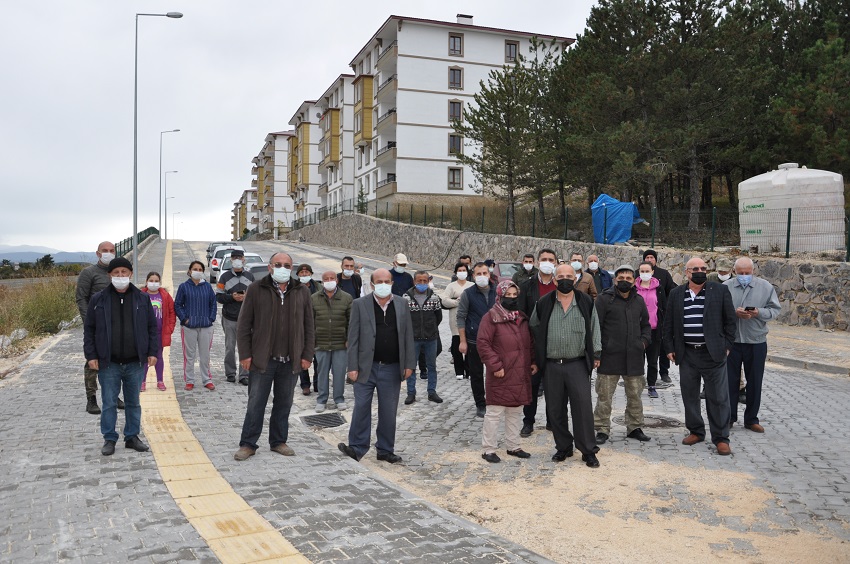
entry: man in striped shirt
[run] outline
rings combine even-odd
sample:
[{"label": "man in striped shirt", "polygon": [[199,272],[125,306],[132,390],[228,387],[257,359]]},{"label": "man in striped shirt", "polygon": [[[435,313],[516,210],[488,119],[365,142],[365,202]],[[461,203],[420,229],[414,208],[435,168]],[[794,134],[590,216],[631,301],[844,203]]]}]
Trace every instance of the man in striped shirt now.
[{"label": "man in striped shirt", "polygon": [[729,288],[722,284],[707,281],[707,265],[701,258],[693,257],[686,265],[687,283],[673,289],[670,294],[664,319],[663,342],[668,358],[679,366],[681,392],[685,410],[685,423],[690,433],[681,443],[690,446],[705,440],[705,424],[701,414],[699,394],[701,379],[705,381],[706,405],[712,442],[721,456],[731,454],[729,443],[730,410],[726,358],[734,343],[736,326],[736,316]]}]

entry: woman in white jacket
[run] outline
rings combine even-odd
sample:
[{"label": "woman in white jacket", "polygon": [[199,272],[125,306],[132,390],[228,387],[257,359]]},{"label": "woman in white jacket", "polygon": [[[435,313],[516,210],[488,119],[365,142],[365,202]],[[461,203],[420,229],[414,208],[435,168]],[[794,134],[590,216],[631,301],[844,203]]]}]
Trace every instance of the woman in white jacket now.
[{"label": "woman in white jacket", "polygon": [[449,310],[448,314],[452,334],[451,351],[455,373],[458,380],[460,380],[468,377],[464,355],[460,353],[459,348],[460,341],[455,310],[458,306],[459,299],[461,295],[467,288],[469,271],[467,265],[463,263],[457,263],[454,268],[454,272],[457,279],[449,284],[442,293],[441,298],[443,308]]}]

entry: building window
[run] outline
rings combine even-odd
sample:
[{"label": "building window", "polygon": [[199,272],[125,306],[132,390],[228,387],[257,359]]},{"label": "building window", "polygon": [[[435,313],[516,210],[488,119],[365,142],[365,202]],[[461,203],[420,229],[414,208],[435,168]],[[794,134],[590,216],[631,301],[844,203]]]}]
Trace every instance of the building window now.
[{"label": "building window", "polygon": [[363,150],[361,146],[357,152],[358,157],[357,159],[357,163],[358,169],[362,169],[363,165]]},{"label": "building window", "polygon": [[449,34],[449,55],[454,56],[463,56],[463,34],[453,34]]},{"label": "building window", "polygon": [[516,62],[517,58],[519,43],[516,41],[505,41],[505,62],[512,63]]},{"label": "building window", "polygon": [[458,100],[449,100],[449,121],[462,121],[462,114],[463,102]]},{"label": "building window", "polygon": [[363,86],[362,82],[355,85],[354,89],[355,97],[355,103],[359,103],[362,99],[362,92]]},{"label": "building window", "polygon": [[448,168],[448,189],[453,190],[462,190],[462,168]]},{"label": "building window", "polygon": [[458,67],[450,67],[449,70],[449,89],[463,89],[463,69]]},{"label": "building window", "polygon": [[359,134],[362,130],[362,113],[360,112],[356,112],[354,116],[354,132]]},{"label": "building window", "polygon": [[371,161],[371,145],[367,145],[364,147],[365,159],[365,163],[368,165]]},{"label": "building window", "polygon": [[455,134],[449,134],[449,142],[448,151],[449,155],[453,155],[462,154],[462,136]]},{"label": "building window", "polygon": [[370,179],[368,175],[365,178],[365,193],[367,193],[367,195],[370,191]]}]

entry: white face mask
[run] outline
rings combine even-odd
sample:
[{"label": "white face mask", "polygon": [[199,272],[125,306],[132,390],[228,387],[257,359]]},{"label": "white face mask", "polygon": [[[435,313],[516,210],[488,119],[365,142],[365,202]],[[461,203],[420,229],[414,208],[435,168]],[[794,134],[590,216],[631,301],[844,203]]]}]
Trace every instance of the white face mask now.
[{"label": "white face mask", "polygon": [[102,264],[107,265],[115,258],[115,254],[113,253],[108,253],[104,252],[103,254],[102,252],[100,259],[99,259]]},{"label": "white face mask", "polygon": [[384,298],[388,297],[391,293],[392,285],[384,283],[377,283],[374,288],[374,293],[380,298]]},{"label": "white face mask", "polygon": [[240,259],[236,259],[232,260],[232,267],[236,269],[242,269],[244,265],[244,261]]},{"label": "white face mask", "polygon": [[723,275],[724,274],[718,274],[718,279],[721,281],[728,281],[731,277],[731,273]]},{"label": "white face mask", "polygon": [[192,271],[191,274],[191,278],[196,281],[202,281],[204,278],[204,273],[200,271]]},{"label": "white face mask", "polygon": [[540,263],[539,268],[540,272],[546,275],[550,275],[550,274],[554,273],[555,269],[556,268],[554,264],[546,261]]},{"label": "white face mask", "polygon": [[492,272],[490,273],[494,272],[494,267],[488,267],[489,272]]},{"label": "white face mask", "polygon": [[576,273],[579,273],[582,269],[582,263],[578,261],[573,261],[569,264],[572,266]]},{"label": "white face mask", "polygon": [[334,280],[330,281],[323,282],[323,286],[326,291],[329,292],[333,292],[335,291],[337,286],[337,282]]},{"label": "white face mask", "polygon": [[348,278],[352,277],[354,273],[354,270],[346,269],[345,268],[342,272],[345,277]]},{"label": "white face mask", "polygon": [[469,274],[465,271],[458,271],[456,274],[458,280],[462,280],[463,281],[467,280]]},{"label": "white face mask", "polygon": [[523,268],[528,272],[530,272],[534,267],[533,263],[523,263]]},{"label": "white face mask", "polygon": [[648,282],[650,281],[652,277],[652,273],[650,271],[649,273],[645,272],[638,273],[640,278],[643,282]]},{"label": "white face mask", "polygon": [[147,285],[148,290],[152,292],[157,292],[160,288],[162,283],[158,282],[148,282]]},{"label": "white face mask", "polygon": [[598,262],[594,261],[588,263],[588,268],[592,271],[596,271],[598,268]]},{"label": "white face mask", "polygon": [[404,274],[406,270],[405,271],[405,267],[399,266],[398,265],[395,267],[395,271],[399,274]]},{"label": "white face mask", "polygon": [[130,283],[130,277],[112,277],[111,281],[113,286],[118,290],[123,290],[129,287]]},{"label": "white face mask", "polygon": [[303,284],[308,284],[312,279],[312,277],[310,276],[299,276],[299,281]]},{"label": "white face mask", "polygon": [[274,281],[278,283],[286,283],[290,280],[291,276],[291,270],[284,267],[278,268],[273,268],[271,275]]},{"label": "white face mask", "polygon": [[489,276],[481,275],[475,277],[475,282],[478,287],[483,288],[488,286],[490,281],[490,280]]}]

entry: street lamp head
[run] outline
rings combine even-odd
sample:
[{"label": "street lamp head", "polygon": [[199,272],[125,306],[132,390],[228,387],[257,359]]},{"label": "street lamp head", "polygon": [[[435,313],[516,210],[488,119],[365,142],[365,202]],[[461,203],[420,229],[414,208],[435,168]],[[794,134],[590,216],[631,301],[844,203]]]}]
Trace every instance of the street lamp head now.
[{"label": "street lamp head", "polygon": [[183,17],[183,14],[179,12],[169,12],[165,14],[167,17],[172,18],[178,19]]},{"label": "street lamp head", "polygon": [[172,130],[170,131],[172,132],[180,132],[180,129],[174,129]]},{"label": "street lamp head", "polygon": [[166,174],[171,173],[177,173],[180,171],[174,170],[170,171],[166,171],[165,175]]}]

